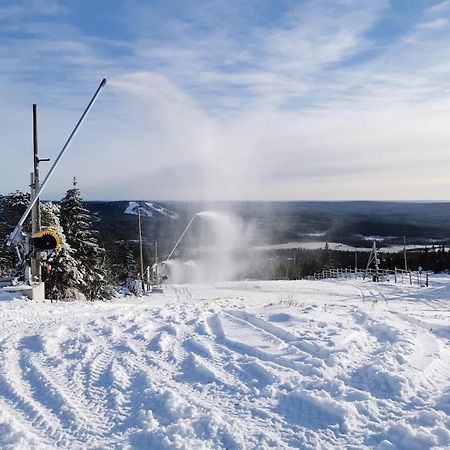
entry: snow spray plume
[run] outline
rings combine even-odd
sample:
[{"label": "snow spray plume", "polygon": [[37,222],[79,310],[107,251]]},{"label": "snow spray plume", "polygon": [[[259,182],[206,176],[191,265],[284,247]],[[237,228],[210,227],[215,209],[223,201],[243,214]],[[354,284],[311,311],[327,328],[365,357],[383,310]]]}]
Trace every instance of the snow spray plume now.
[{"label": "snow spray plume", "polygon": [[185,231],[184,243],[179,243],[183,248],[183,254],[190,258],[182,263],[181,259],[168,261],[163,270],[168,276],[170,282],[177,283],[190,283],[234,280],[244,277],[254,262],[252,258],[245,257],[251,245],[254,234],[254,229],[237,216],[229,212],[209,211],[202,211],[195,215],[196,220],[191,220],[190,225]]},{"label": "snow spray plume", "polygon": [[[144,163],[136,169],[139,176],[129,173],[130,186],[138,190],[141,198],[143,190],[149,198],[164,198],[168,200],[195,200],[201,202],[243,200],[243,192],[247,198],[260,195],[261,165],[256,163],[261,160],[258,143],[248,138],[255,130],[246,128],[245,123],[240,120],[224,120],[215,116],[168,77],[157,73],[129,73],[110,82],[129,122],[129,129],[135,133],[137,158]],[[249,243],[257,233],[229,208],[224,212],[220,206],[220,211],[203,211],[197,215],[170,259],[189,260],[195,261],[196,270],[184,264],[184,271],[189,274],[178,279],[188,278],[193,281],[234,279],[248,276],[248,269],[259,262],[246,254]],[[164,238],[160,235],[161,255],[167,256],[182,233],[175,221],[164,228]],[[171,275],[171,266],[166,264],[163,269],[169,277],[169,282],[175,282],[177,277]],[[177,229],[169,239],[168,235],[173,228]],[[169,240],[171,244],[169,250],[165,248]],[[263,176],[264,186],[268,185]],[[261,261],[261,252],[257,257]],[[267,164],[262,167],[267,171]]]}]

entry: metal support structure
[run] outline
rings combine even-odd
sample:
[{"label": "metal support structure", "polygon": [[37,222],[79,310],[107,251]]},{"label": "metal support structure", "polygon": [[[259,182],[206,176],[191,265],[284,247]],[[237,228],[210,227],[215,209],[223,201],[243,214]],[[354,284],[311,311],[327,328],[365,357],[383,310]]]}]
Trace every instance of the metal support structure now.
[{"label": "metal support structure", "polygon": [[31,201],[15,228],[9,237],[8,241],[8,245],[15,244],[20,240],[20,234],[24,223],[34,206],[44,190],[47,184],[57,167],[61,159],[85,118],[89,111],[92,107],[101,90],[106,83],[105,77],[101,82],[92,98],[83,113],[61,150],[54,163],[42,183],[36,191]]},{"label": "metal support structure", "polygon": [[145,290],[144,279],[144,272],[143,251],[143,241],[142,236],[141,217],[140,206],[138,206],[138,227],[139,235],[140,255],[140,271],[142,286],[143,290]]},{"label": "metal support structure", "polygon": [[372,248],[366,267],[365,276],[369,271],[370,266],[374,261],[375,265],[375,273],[373,276],[373,281],[379,281],[379,263],[378,252],[375,241],[373,241],[373,245]]}]

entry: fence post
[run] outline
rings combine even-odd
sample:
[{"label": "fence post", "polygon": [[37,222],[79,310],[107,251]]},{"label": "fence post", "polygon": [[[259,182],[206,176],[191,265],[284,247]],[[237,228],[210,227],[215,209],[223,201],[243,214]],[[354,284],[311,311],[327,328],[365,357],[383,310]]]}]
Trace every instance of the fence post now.
[{"label": "fence post", "polygon": [[394,282],[397,283],[397,270],[395,266],[394,271]]},{"label": "fence post", "polygon": [[425,282],[426,286],[427,288],[429,284],[429,281],[428,270],[426,273],[426,284]]},{"label": "fence post", "polygon": [[410,270],[409,273],[410,285],[412,285],[412,275]]}]

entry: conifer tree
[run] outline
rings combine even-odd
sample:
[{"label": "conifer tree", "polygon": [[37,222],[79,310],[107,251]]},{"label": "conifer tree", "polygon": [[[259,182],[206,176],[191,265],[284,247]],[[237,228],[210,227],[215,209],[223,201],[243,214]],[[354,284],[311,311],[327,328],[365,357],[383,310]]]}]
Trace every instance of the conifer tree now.
[{"label": "conifer tree", "polygon": [[10,229],[5,221],[0,221],[0,275],[5,275],[7,276],[12,275],[16,262],[16,256],[11,247],[8,247],[6,243],[7,239]]},{"label": "conifer tree", "polygon": [[332,263],[332,258],[329,247],[328,243],[326,243],[324,248],[322,251],[322,263],[323,267],[327,268],[331,267]]},{"label": "conifer tree", "polygon": [[135,257],[128,241],[126,240],[117,243],[116,247],[114,264],[116,280],[118,284],[124,288],[125,294],[132,294],[137,296],[142,295],[142,283],[138,276],[138,269]]},{"label": "conifer tree", "polygon": [[68,299],[80,299],[85,298],[82,292],[84,287],[84,273],[83,269],[73,255],[73,251],[67,241],[59,220],[59,206],[52,203],[41,204],[41,220],[43,228],[50,229],[56,232],[60,238],[61,244],[59,251],[49,255],[46,263],[50,270],[49,271],[43,270],[42,277],[45,282],[46,298],[63,300]]},{"label": "conifer tree", "polygon": [[99,245],[97,237],[98,232],[92,228],[92,224],[89,211],[83,205],[79,190],[74,181],[74,187],[68,190],[66,196],[62,199],[60,207],[60,220],[68,243],[74,252],[74,256],[83,269],[84,277],[84,285],[82,290],[88,300],[99,299],[108,299],[112,297],[112,291],[108,284],[109,275],[107,270],[105,249]]},{"label": "conifer tree", "polygon": [[[23,192],[17,190],[13,193],[1,197],[1,209],[6,222],[12,230],[17,224],[29,204],[31,199],[31,195],[29,193]],[[31,225],[30,218],[28,218],[23,227],[25,231],[30,231]]]},{"label": "conifer tree", "polygon": [[[17,272],[17,267],[18,259],[13,247],[7,246],[7,238],[17,224],[29,203],[30,201],[30,194],[18,191],[5,196],[0,196],[0,274],[5,275],[12,275]],[[24,225],[24,230],[29,232],[31,228],[29,218]]]},{"label": "conifer tree", "polygon": [[125,241],[125,245],[123,275],[127,278],[137,278],[138,269],[137,266],[135,258],[131,249],[129,245],[128,241]]}]

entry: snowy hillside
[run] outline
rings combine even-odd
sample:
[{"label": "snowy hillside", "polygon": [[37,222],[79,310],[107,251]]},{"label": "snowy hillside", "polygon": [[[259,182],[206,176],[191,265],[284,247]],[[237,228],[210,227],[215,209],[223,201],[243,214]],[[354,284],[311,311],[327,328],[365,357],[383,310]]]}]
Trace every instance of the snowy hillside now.
[{"label": "snowy hillside", "polygon": [[450,447],[450,334],[449,317],[450,279],[434,277],[430,288],[355,281],[234,282],[205,286],[169,286],[164,294],[155,294],[144,299],[124,299],[111,302],[40,304],[4,298],[0,305],[0,448],[141,448],[232,449],[335,448],[421,449]]},{"label": "snowy hillside", "polygon": [[168,217],[172,219],[178,219],[178,214],[156,203],[148,202],[140,202],[130,201],[128,206],[124,212],[124,213],[129,214],[138,215],[138,208],[142,209],[141,210],[141,216],[152,217],[156,214],[157,215]]}]

